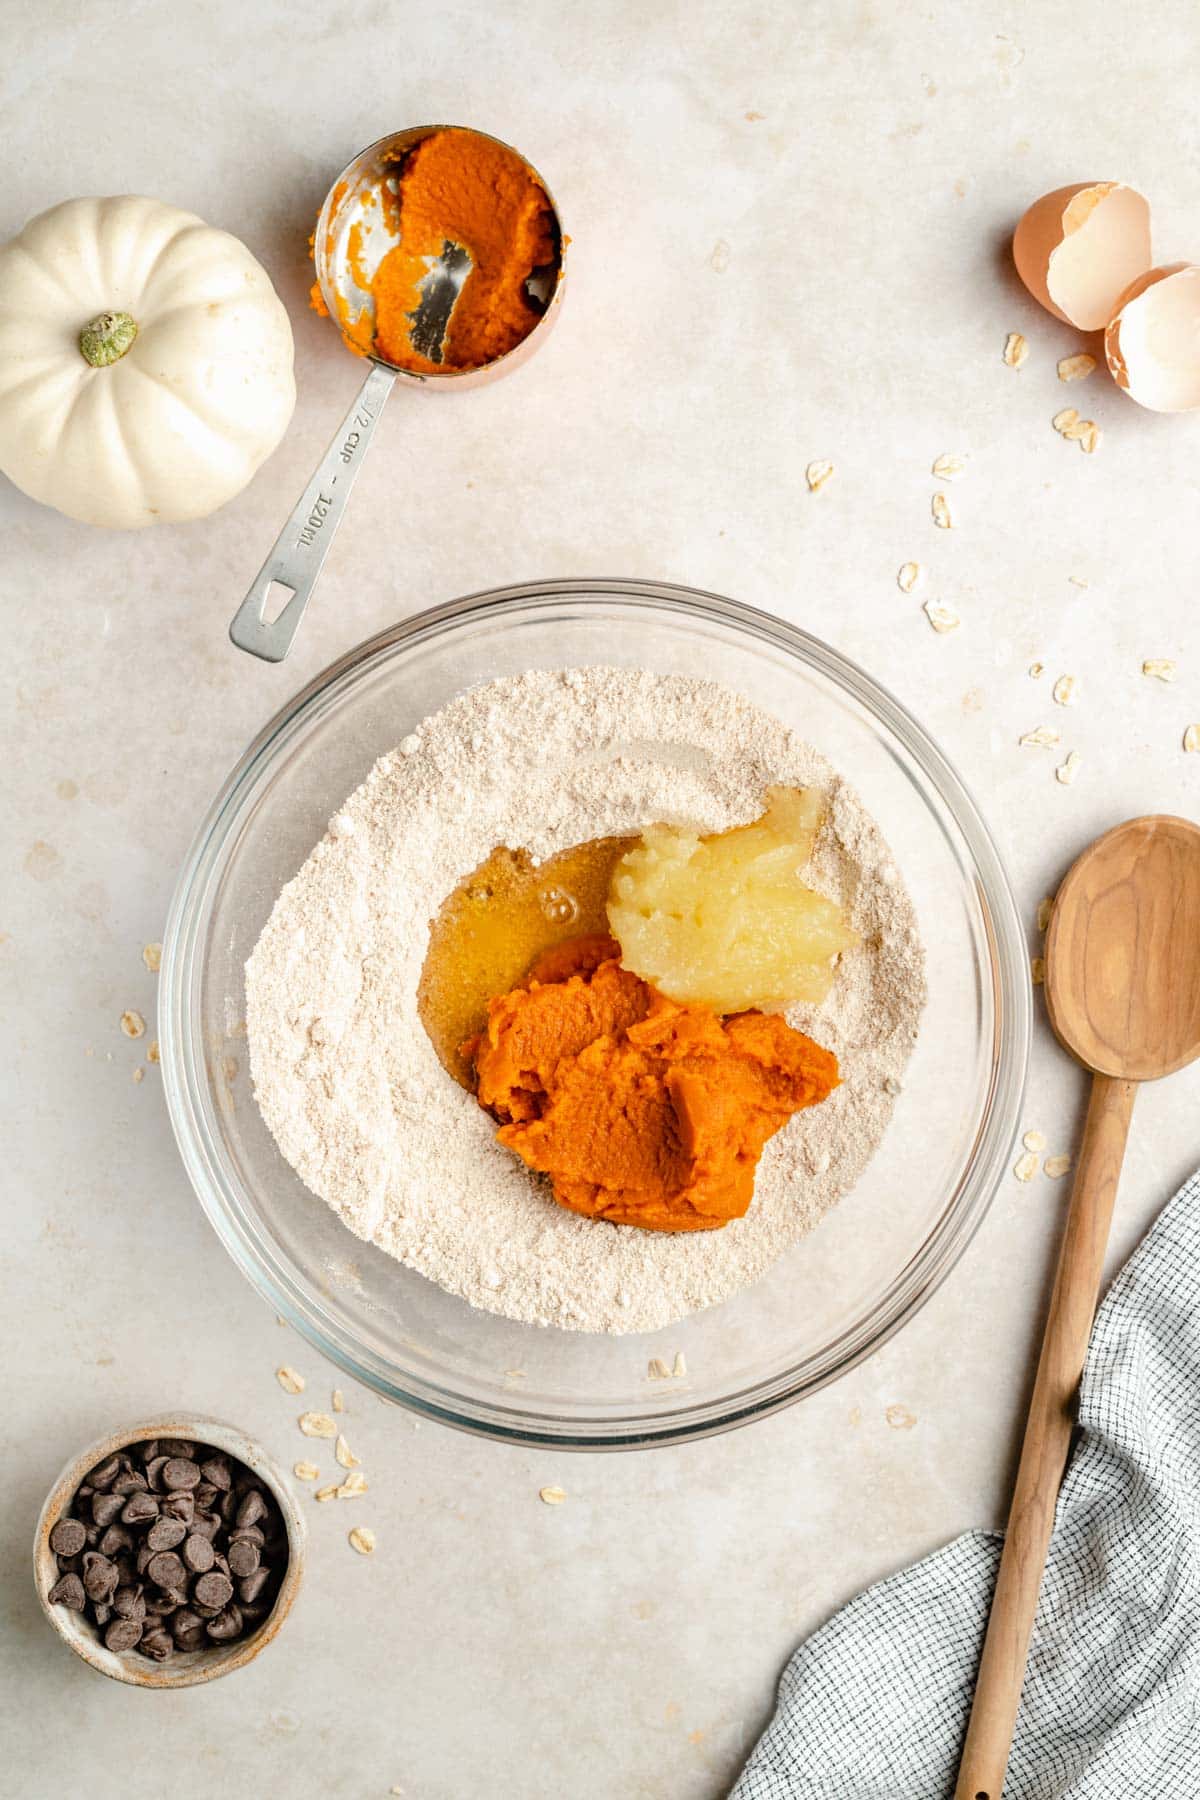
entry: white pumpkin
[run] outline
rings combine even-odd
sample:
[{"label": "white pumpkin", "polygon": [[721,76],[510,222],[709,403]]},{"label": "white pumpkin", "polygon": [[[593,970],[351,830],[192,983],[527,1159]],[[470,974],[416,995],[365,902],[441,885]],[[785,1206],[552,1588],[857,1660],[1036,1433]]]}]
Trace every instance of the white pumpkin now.
[{"label": "white pumpkin", "polygon": [[146,197],[122,196],[70,200],[32,219],[17,237],[0,247],[0,469],[25,493],[75,518],[108,527],[130,528],[206,516],[238,493],[279,443],[294,409],[293,344],[289,319],[266,273],[240,241],[191,214]]}]

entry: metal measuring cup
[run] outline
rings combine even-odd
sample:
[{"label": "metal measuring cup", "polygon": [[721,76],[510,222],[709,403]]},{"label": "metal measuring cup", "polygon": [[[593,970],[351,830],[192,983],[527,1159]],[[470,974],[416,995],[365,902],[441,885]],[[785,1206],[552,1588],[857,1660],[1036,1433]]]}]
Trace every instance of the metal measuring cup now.
[{"label": "metal measuring cup", "polygon": [[[479,385],[505,374],[532,353],[555,318],[565,281],[565,240],[555,202],[540,175],[528,165],[546,193],[557,230],[557,263],[532,275],[526,290],[546,310],[520,344],[487,364],[471,370],[413,371],[368,353],[371,368],[355,400],[230,624],[230,638],[239,648],[273,663],[287,656],[386,401],[397,378],[431,389],[453,390]],[[374,325],[374,297],[359,284],[359,272],[372,276],[385,255],[398,242],[383,196],[389,182],[393,193],[403,155],[424,138],[449,126],[423,125],[392,134],[367,147],[347,165],[324,199],[314,238],[314,262],[321,294],[332,321],[340,321],[339,298],[352,314],[364,313]],[[457,298],[472,266],[466,248],[448,242],[425,282],[410,334],[414,348],[436,363]],[[274,617],[267,618],[267,601],[276,585],[291,595]]]}]

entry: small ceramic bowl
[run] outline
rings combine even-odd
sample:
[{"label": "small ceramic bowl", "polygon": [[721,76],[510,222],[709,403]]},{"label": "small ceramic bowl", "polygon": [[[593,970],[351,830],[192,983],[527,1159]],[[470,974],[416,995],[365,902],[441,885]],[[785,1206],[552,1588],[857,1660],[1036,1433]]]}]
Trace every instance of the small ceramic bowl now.
[{"label": "small ceramic bowl", "polygon": [[[207,1417],[180,1413],[150,1417],[97,1440],[69,1461],[50,1490],[39,1517],[34,1544],[34,1582],[44,1612],[58,1634],[89,1666],[112,1679],[143,1688],[167,1689],[201,1685],[251,1663],[278,1633],[296,1598],[303,1575],[306,1526],[280,1470],[253,1441],[236,1428]],[[106,1649],[89,1620],[64,1606],[49,1603],[47,1596],[58,1575],[57,1559],[49,1544],[49,1535],[88,1473],[105,1457],[146,1439],[182,1437],[215,1447],[242,1462],[262,1480],[278,1504],[287,1534],[288,1562],[274,1607],[253,1633],[229,1644],[176,1654],[166,1663],[154,1663],[133,1653],[118,1654]]]}]

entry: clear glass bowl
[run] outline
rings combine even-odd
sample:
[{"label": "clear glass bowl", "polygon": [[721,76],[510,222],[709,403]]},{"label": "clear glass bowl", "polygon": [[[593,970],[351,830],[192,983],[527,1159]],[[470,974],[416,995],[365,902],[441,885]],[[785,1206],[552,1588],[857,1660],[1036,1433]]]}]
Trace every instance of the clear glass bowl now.
[{"label": "clear glass bowl", "polygon": [[[570,1448],[628,1448],[700,1437],[775,1411],[838,1377],[895,1333],[945,1278],[979,1226],[1003,1171],[1017,1125],[1030,1034],[1031,998],[1024,939],[1002,865],[970,796],[935,744],[884,689],[817,639],[764,614],[708,594],[644,583],[597,580],[526,585],[472,597],[410,619],[351,652],[308,685],[249,746],[204,820],[179,880],[164,945],[160,1009],[162,1064],[170,1113],[186,1168],[210,1220],[235,1261],[272,1307],[349,1375],[419,1413],[505,1440]],[[298,870],[339,805],[380,755],[466,686],[525,669],[602,663],[716,677],[797,727],[857,787],[887,837],[915,901],[929,957],[929,1002],[894,1116],[879,1151],[854,1190],[757,1284],[724,1304],[657,1333],[616,1338],[525,1326],[477,1311],[353,1236],[281,1159],[250,1093],[244,1025],[244,964],[283,883]],[[672,1367],[682,1351],[688,1372],[682,1379],[648,1380],[647,1361],[657,1356]]]}]

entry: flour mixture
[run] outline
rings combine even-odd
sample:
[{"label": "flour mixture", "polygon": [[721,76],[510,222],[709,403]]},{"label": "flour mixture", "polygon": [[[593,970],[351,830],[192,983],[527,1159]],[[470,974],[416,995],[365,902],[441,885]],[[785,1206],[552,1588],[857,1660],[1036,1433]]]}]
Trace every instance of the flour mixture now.
[{"label": "flour mixture", "polygon": [[[655,1330],[750,1285],[852,1186],[884,1135],[926,996],[922,952],[910,899],[879,831],[855,794],[819,754],[777,719],[721,685],[618,668],[535,672],[477,687],[448,705],[375,765],[279,898],[247,965],[247,1027],[256,1100],[283,1156],[353,1232],[475,1306],[527,1323],[618,1333]],[[432,919],[454,887],[501,843],[542,858],[592,838],[636,833],[656,821],[720,831],[758,816],[770,785],[821,788],[827,807],[805,880],[844,907],[862,945],[843,954],[829,997],[818,1007],[789,1007],[787,1018],[838,1056],[843,1082],[823,1104],[798,1114],[765,1145],[749,1212],[716,1232],[653,1233],[581,1217],[556,1206],[538,1178],[495,1141],[493,1122],[441,1065],[418,1015],[418,991]]]}]

